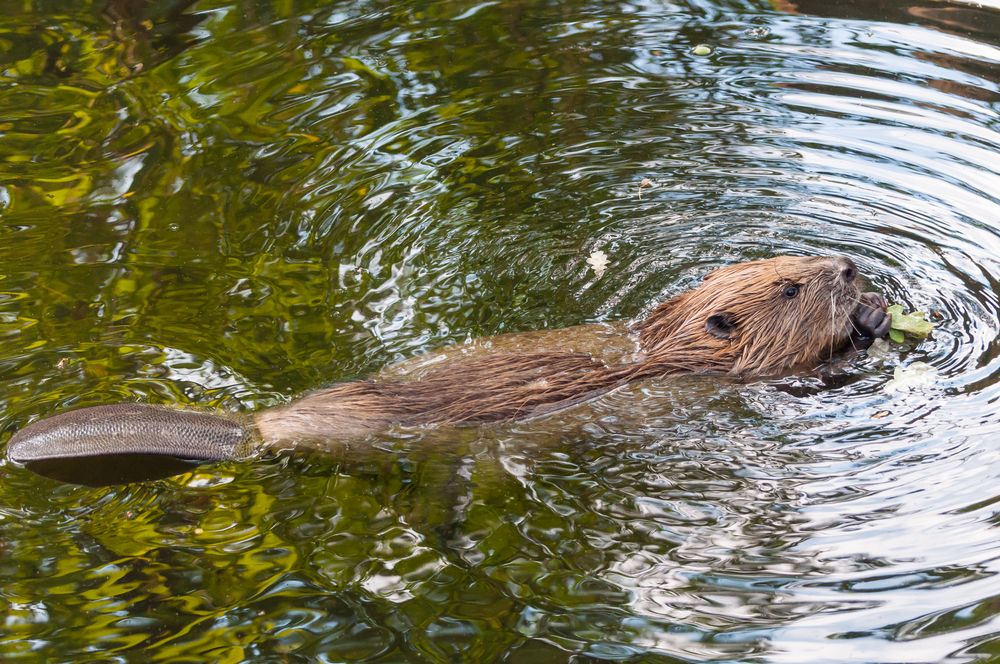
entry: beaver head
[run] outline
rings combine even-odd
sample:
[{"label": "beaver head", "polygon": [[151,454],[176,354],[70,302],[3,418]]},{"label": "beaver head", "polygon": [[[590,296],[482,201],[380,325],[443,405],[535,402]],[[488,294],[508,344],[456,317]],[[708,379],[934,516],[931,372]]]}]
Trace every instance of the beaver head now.
[{"label": "beaver head", "polygon": [[649,363],[662,363],[666,369],[739,374],[776,374],[793,367],[820,363],[844,346],[853,332],[852,315],[858,307],[861,296],[857,283],[858,269],[847,257],[797,257],[784,256],[723,267],[709,274],[698,288],[681,294],[657,306],[648,317],[638,325],[641,345]]}]

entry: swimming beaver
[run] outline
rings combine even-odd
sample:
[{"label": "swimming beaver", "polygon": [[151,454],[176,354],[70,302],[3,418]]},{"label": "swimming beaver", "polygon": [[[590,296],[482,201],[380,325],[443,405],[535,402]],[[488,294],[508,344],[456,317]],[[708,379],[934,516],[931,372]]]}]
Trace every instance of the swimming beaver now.
[{"label": "swimming beaver", "polygon": [[[529,335],[505,335],[473,354],[443,352],[441,362],[373,380],[337,384],[286,405],[255,414],[252,425],[210,414],[134,404],[101,406],[68,412],[34,423],[14,435],[8,446],[8,457],[19,462],[117,455],[160,455],[199,460],[221,460],[247,455],[257,443],[276,450],[310,440],[352,437],[395,425],[470,424],[529,418],[563,408],[637,379],[676,374],[775,375],[790,369],[816,366],[847,345],[862,348],[888,333],[890,322],[885,300],[876,293],[859,293],[856,264],[844,257],[779,257],[722,267],[709,274],[698,288],[682,293],[656,306],[647,318],[620,333],[581,332],[595,325],[544,333],[547,343]],[[575,341],[590,334],[589,343]]]}]

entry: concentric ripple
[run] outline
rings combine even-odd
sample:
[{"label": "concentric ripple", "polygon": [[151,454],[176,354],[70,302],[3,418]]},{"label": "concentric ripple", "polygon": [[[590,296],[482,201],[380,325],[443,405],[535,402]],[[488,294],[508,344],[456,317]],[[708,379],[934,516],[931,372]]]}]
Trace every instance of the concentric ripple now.
[{"label": "concentric ripple", "polygon": [[[991,661],[1000,656],[1000,490],[1000,50],[1000,10],[976,3],[689,0],[685,2],[176,2],[27,2],[0,18],[0,422],[4,435],[63,409],[117,401],[197,405],[239,414],[273,406],[314,387],[371,373],[397,359],[471,337],[637,316],[722,264],[778,254],[847,254],[887,299],[932,314],[932,338],[842,360],[820,371],[747,383],[710,378],[636,384],[544,420],[481,429],[401,431],[317,454],[224,464],[148,484],[94,489],[57,484],[7,462],[0,466],[0,659],[7,660],[389,661],[882,662]],[[901,391],[886,390],[896,368],[933,366],[930,383]],[[585,261],[597,249],[611,262],[599,278]]]}]

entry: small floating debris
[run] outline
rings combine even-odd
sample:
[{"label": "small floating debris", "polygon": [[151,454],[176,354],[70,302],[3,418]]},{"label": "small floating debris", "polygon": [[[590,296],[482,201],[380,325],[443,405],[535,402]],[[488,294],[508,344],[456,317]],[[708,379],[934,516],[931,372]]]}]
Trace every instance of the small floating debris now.
[{"label": "small floating debris", "polygon": [[934,329],[934,323],[926,319],[926,313],[921,311],[915,311],[905,315],[902,304],[893,304],[886,310],[892,317],[889,335],[890,339],[897,343],[904,343],[907,335],[920,339],[926,338]]},{"label": "small floating debris", "polygon": [[713,51],[712,47],[705,44],[699,44],[692,49],[692,53],[697,56],[706,56],[710,55]]},{"label": "small floating debris", "polygon": [[650,188],[656,185],[654,182],[648,178],[643,178],[638,186],[637,198],[641,200],[642,189],[646,188]]},{"label": "small floating debris", "polygon": [[901,366],[895,366],[893,378],[884,385],[885,392],[898,392],[911,390],[915,388],[933,385],[937,381],[938,375],[936,369],[929,364],[917,361],[905,367]]},{"label": "small floating debris", "polygon": [[762,39],[766,37],[770,34],[770,28],[765,26],[756,26],[745,29],[743,34],[752,39]]},{"label": "small floating debris", "polygon": [[884,363],[888,363],[890,357],[894,355],[893,347],[889,340],[880,338],[875,340],[867,350],[866,353],[869,358]]},{"label": "small floating debris", "polygon": [[609,264],[608,256],[601,250],[596,250],[591,253],[586,262],[593,270],[596,276],[600,278],[604,273]]}]

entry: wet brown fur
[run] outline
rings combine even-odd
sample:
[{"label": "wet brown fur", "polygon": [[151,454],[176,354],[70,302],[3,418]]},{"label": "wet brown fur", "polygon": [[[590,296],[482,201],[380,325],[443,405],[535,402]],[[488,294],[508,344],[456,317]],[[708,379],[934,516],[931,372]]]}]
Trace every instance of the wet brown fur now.
[{"label": "wet brown fur", "polygon": [[[851,315],[861,295],[854,279],[844,278],[845,267],[853,265],[843,258],[780,257],[727,266],[710,273],[700,286],[663,302],[635,327],[640,352],[634,361],[609,365],[585,353],[562,352],[500,353],[450,362],[414,380],[397,379],[343,383],[305,397],[289,405],[257,414],[257,425],[266,442],[276,444],[365,433],[392,425],[483,423],[531,417],[571,405],[636,379],[678,374],[774,375],[795,367],[814,366],[826,360],[847,342],[851,329]],[[710,320],[725,322],[724,339]],[[797,295],[788,297],[787,288],[798,287]]]}]

